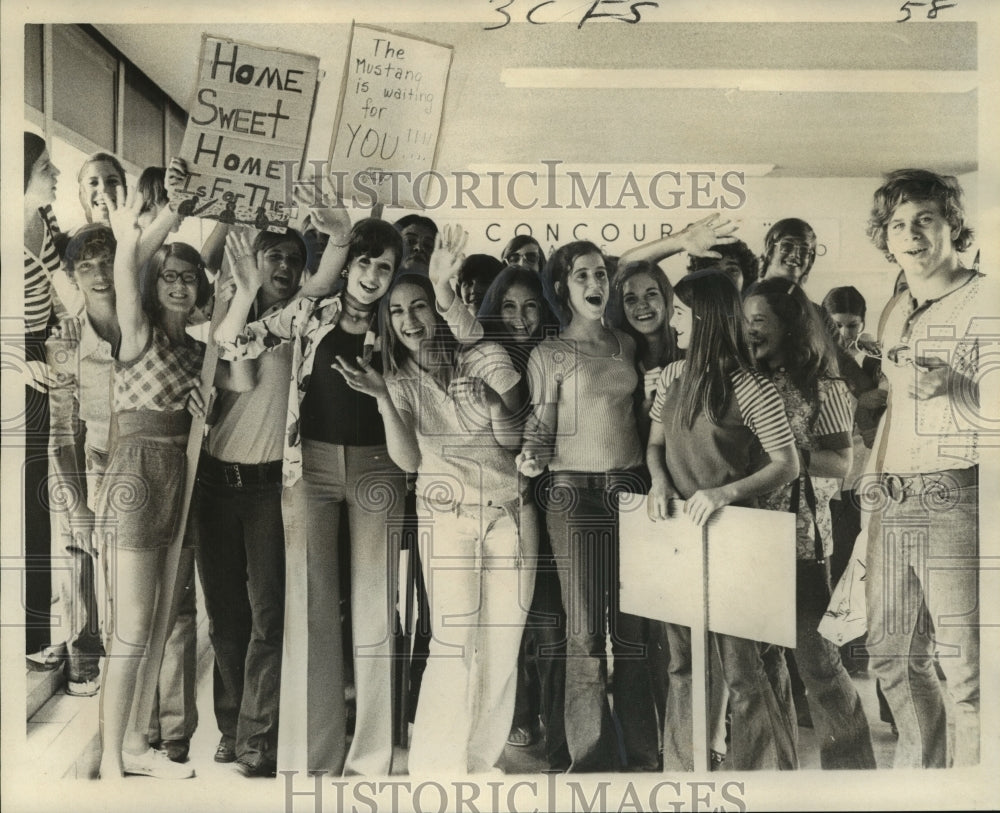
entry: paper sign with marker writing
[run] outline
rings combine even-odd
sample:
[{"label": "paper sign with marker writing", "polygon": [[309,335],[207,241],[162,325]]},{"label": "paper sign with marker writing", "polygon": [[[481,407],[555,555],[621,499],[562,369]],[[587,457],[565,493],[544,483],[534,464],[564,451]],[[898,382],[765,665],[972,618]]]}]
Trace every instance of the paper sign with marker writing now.
[{"label": "paper sign with marker writing", "polygon": [[621,609],[628,613],[701,629],[703,614],[702,589],[702,537],[704,533],[708,551],[708,622],[709,630],[793,648],[796,640],[795,609],[796,564],[794,514],[730,506],[717,511],[703,530],[680,512],[681,500],[673,503],[678,509],[672,518],[655,522],[649,519],[643,497],[629,498],[630,510],[619,513]]},{"label": "paper sign with marker writing", "polygon": [[275,231],[284,231],[289,218],[290,188],[302,160],[309,130],[318,79],[319,61],[317,57],[206,35],[202,39],[197,78],[180,155],[186,161],[189,174],[183,186],[169,190],[172,207],[183,214]]},{"label": "paper sign with marker writing", "polygon": [[357,205],[371,206],[377,203],[399,207],[428,208],[428,201],[437,201],[430,174],[433,169],[442,119],[444,100],[453,51],[451,47],[365,25],[354,25],[330,156],[331,169],[344,179],[344,198],[353,198]]}]

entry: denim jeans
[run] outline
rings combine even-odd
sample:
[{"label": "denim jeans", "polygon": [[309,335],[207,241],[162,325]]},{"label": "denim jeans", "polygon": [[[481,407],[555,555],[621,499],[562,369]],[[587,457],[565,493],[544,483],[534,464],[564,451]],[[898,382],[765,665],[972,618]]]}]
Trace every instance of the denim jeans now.
[{"label": "denim jeans", "polygon": [[[384,446],[353,447],[303,440],[303,478],[282,493],[286,546],[285,619],[279,740],[279,768],[298,770],[324,770],[335,776],[342,774],[389,775],[392,755],[392,684],[395,587],[406,477],[391,461]],[[346,716],[340,599],[340,511],[347,510],[351,537],[352,614],[357,717],[350,753],[346,749]]]},{"label": "denim jeans", "polygon": [[193,508],[199,533],[198,563],[209,621],[209,633],[215,654],[213,689],[215,718],[221,734],[235,745],[237,757],[276,759],[284,602],[284,540],[281,511],[281,484],[275,483],[235,487],[206,478],[203,473],[198,480]]},{"label": "denim jeans", "polygon": [[[977,765],[980,751],[980,707],[978,485],[948,486],[948,472],[927,475],[927,489],[886,499],[870,525],[866,585],[870,665],[880,679],[899,732],[894,767],[937,767]],[[954,704],[954,753],[948,754],[945,697],[934,667],[935,649],[947,680],[947,689]],[[945,485],[935,489],[934,480]]]},{"label": "denim jeans", "polygon": [[[782,648],[733,636],[711,633],[708,644],[718,649],[732,713],[732,740],[727,762],[735,770],[783,770],[797,768],[795,721],[789,689],[779,689],[790,686]],[[691,653],[691,628],[673,624],[665,624],[669,649],[668,684],[664,733],[664,769],[668,771],[694,771]]]},{"label": "denim jeans", "polygon": [[[619,611],[618,490],[643,491],[643,483],[628,474],[595,475],[555,472],[549,484],[547,525],[558,572],[567,626],[566,678],[564,715],[566,738],[573,772],[606,772],[626,767],[637,771],[657,768],[657,731],[656,710],[648,659],[648,626],[640,618]],[[614,661],[614,714],[622,733],[620,744],[608,700],[607,640],[609,633]],[[596,484],[601,476],[608,478],[606,486]]]},{"label": "denim jeans", "polygon": [[526,623],[518,660],[518,681],[513,724],[532,730],[540,716],[545,729],[545,756],[550,769],[566,769],[569,764],[564,721],[566,643],[566,619],[562,604],[558,576],[545,527],[539,527],[539,552],[533,599]]},{"label": "denim jeans", "polygon": [[830,592],[829,562],[803,561],[798,562],[797,575],[796,618],[797,630],[795,658],[807,695],[810,712],[820,749],[820,762],[823,769],[875,769],[876,765],[868,722],[862,707],[861,699],[842,661],[839,648],[819,634],[817,627],[829,604]]},{"label": "denim jeans", "polygon": [[454,504],[445,511],[418,500],[420,558],[430,603],[432,635],[416,713],[408,764],[410,775],[480,773],[489,771],[500,758],[509,732],[514,709],[518,652],[534,585],[534,566],[537,553],[537,511],[529,502],[516,515],[516,508]]}]

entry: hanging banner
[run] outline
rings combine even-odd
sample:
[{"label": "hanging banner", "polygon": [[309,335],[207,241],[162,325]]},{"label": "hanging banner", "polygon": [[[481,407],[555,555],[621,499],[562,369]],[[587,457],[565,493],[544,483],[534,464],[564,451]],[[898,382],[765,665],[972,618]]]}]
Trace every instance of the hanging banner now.
[{"label": "hanging banner", "polygon": [[190,171],[183,186],[169,190],[172,207],[183,214],[275,231],[285,231],[289,217],[287,192],[304,156],[319,75],[318,57],[203,34],[195,89],[189,107],[189,118],[180,153]]},{"label": "hanging banner", "polygon": [[453,53],[452,47],[366,25],[354,25],[330,153],[330,166],[342,195],[360,206],[369,207],[379,203],[388,206],[423,208],[418,201],[427,199],[423,193],[432,179],[444,106],[444,99]]}]

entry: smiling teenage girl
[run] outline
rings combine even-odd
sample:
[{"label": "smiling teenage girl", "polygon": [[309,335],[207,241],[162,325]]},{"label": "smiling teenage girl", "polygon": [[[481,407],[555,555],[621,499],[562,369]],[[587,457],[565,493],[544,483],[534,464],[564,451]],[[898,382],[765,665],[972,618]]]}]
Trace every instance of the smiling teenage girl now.
[{"label": "smiling teenage girl", "polygon": [[562,318],[562,332],[541,342],[532,353],[529,369],[533,413],[526,429],[519,470],[529,477],[549,468],[547,527],[559,574],[563,604],[568,623],[565,724],[572,771],[604,771],[618,769],[622,762],[607,697],[606,637],[610,627],[615,662],[616,714],[623,729],[625,759],[634,770],[656,768],[656,753],[648,754],[638,744],[655,740],[655,730],[645,731],[655,720],[651,690],[634,692],[646,670],[645,651],[618,608],[618,502],[621,491],[645,492],[646,479],[633,405],[638,378],[634,367],[635,343],[625,332],[604,326],[603,319],[609,296],[609,279],[604,256],[594,244],[582,241],[565,245],[556,251],[543,271],[546,291]]},{"label": "smiling teenage girl", "polygon": [[[798,464],[792,435],[775,387],[751,371],[753,363],[742,334],[742,315],[737,287],[725,273],[709,269],[683,278],[675,288],[672,321],[679,348],[687,351],[686,359],[665,367],[651,413],[652,420],[647,455],[652,482],[648,504],[652,519],[666,519],[671,498],[684,499],[683,513],[698,525],[704,525],[715,511],[728,504],[754,506],[756,498],[797,477]],[[767,662],[787,682],[783,653],[774,647],[727,635],[712,634],[712,644],[718,648],[733,713],[731,763],[734,769],[773,769],[796,767],[793,715],[780,706],[769,680]],[[664,734],[664,769],[693,770],[690,628],[666,624],[670,658]],[[762,451],[765,463],[756,467],[757,451]]]},{"label": "smiling teenage girl", "polygon": [[[289,256],[279,244],[256,256],[243,236],[232,238],[231,249],[237,293],[217,336],[225,358],[253,358],[286,341],[293,344],[292,376],[289,385],[284,458],[282,508],[286,542],[286,599],[277,762],[290,769],[387,775],[391,767],[391,612],[390,575],[395,569],[397,538],[391,527],[403,509],[404,477],[388,458],[383,424],[372,399],[347,387],[331,366],[337,356],[364,357],[377,366],[380,362],[375,350],[375,309],[393,279],[403,251],[399,233],[387,222],[366,218],[351,228],[344,268],[331,296],[294,298],[285,307],[238,330],[258,290],[271,289],[289,295],[306,259]],[[338,518],[346,505],[351,527],[352,614],[357,694],[356,733],[347,754],[338,566]],[[341,258],[332,239],[326,251]],[[319,273],[329,272],[325,255]]]}]

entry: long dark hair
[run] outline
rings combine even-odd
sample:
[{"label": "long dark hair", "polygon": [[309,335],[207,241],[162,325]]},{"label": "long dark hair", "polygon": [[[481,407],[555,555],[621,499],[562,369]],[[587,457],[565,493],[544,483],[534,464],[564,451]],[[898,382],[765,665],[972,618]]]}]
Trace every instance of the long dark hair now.
[{"label": "long dark hair", "polygon": [[758,295],[765,300],[784,330],[782,341],[783,365],[795,387],[814,404],[818,396],[818,380],[823,377],[839,377],[839,371],[831,340],[820,318],[816,306],[811,303],[799,285],[791,284],[786,279],[770,279],[756,282],[746,291],[745,300]]},{"label": "long dark hair", "polygon": [[648,261],[635,261],[619,269],[612,282],[609,301],[606,313],[609,323],[614,327],[621,329],[633,337],[638,347],[637,359],[642,358],[648,350],[648,341],[645,335],[636,330],[628,320],[624,307],[624,286],[628,280],[641,274],[647,274],[653,279],[659,289],[664,301],[665,311],[664,323],[661,329],[662,341],[662,350],[652,366],[663,366],[679,359],[681,354],[676,345],[676,337],[669,325],[669,318],[672,310],[673,290],[663,272],[654,264]]},{"label": "long dark hair", "polygon": [[433,285],[426,275],[407,272],[397,276],[379,303],[379,328],[384,344],[382,356],[386,371],[394,374],[399,372],[411,355],[410,351],[399,340],[392,328],[389,305],[394,290],[402,284],[415,284],[425,292],[435,323],[434,335],[421,343],[420,358],[413,360],[431,375],[446,389],[451,380],[460,348],[447,323],[437,310]]},{"label": "long dark hair", "polygon": [[486,337],[505,346],[514,342],[504,323],[502,316],[502,305],[507,292],[516,285],[521,285],[529,289],[539,302],[540,312],[540,323],[528,344],[532,346],[542,339],[546,333],[558,329],[558,320],[545,297],[542,282],[539,274],[523,267],[514,265],[503,268],[486,292],[477,315],[484,328]]},{"label": "long dark hair", "polygon": [[688,427],[692,426],[699,413],[703,412],[713,424],[718,424],[725,412],[733,391],[731,376],[738,368],[753,369],[753,360],[743,333],[743,315],[740,295],[734,282],[727,274],[715,268],[684,276],[674,288],[674,295],[692,311],[692,333],[683,372],[678,383],[681,388],[681,416]]}]

